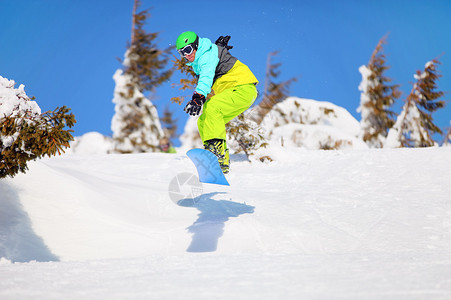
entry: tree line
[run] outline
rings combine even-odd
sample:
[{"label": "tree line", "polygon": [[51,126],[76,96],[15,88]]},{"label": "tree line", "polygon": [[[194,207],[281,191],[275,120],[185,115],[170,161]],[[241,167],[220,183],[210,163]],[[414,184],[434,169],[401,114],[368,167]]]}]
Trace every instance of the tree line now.
[{"label": "tree line", "polygon": [[[434,59],[426,63],[424,70],[417,71],[415,75],[416,81],[413,85],[410,93],[404,101],[404,105],[400,114],[396,114],[392,108],[401,95],[398,84],[391,84],[392,80],[384,74],[388,69],[383,47],[387,39],[387,35],[380,40],[370,58],[368,64],[359,68],[362,75],[362,81],[359,87],[361,94],[360,105],[357,110],[361,113],[361,133],[360,137],[370,148],[395,147],[426,147],[438,144],[434,139],[434,135],[443,133],[441,129],[434,123],[432,113],[445,106],[445,101],[440,99],[444,96],[444,92],[438,90],[437,81],[441,76],[438,68],[440,64],[439,59]],[[229,138],[237,141],[242,151],[248,154],[265,143],[261,134],[256,129],[268,112],[278,103],[287,98],[290,86],[298,78],[292,78],[285,81],[278,81],[281,71],[281,64],[272,62],[279,52],[275,51],[268,54],[263,91],[259,91],[259,97],[251,111],[241,115],[228,124]],[[172,56],[173,67],[165,73],[161,71],[169,61],[170,49],[158,50],[152,45],[151,50],[164,59],[148,58],[145,50],[140,50],[141,61],[146,62],[141,64],[141,69],[131,69],[124,64],[126,72],[134,77],[141,92],[145,90],[152,91],[176,71],[180,72],[183,76],[178,83],[172,84],[182,90],[192,89],[195,85],[197,80],[195,74],[182,58]],[[134,23],[132,34],[141,38],[132,38],[132,43],[126,54],[127,57],[133,57],[131,49],[149,48],[158,34],[143,34],[143,23],[148,15],[148,10],[133,16]],[[163,116],[164,126],[156,135],[175,137],[177,127],[170,111],[166,109]],[[138,79],[144,80],[146,75],[137,72],[141,70],[152,70],[154,80],[147,86],[140,84]],[[123,144],[122,137],[130,137],[130,131],[126,130],[113,136],[117,145]],[[136,105],[137,101],[130,97],[129,102],[136,109],[142,109],[142,105]],[[171,98],[172,101],[181,104],[184,100],[184,96]],[[445,134],[444,143],[449,143],[450,128]],[[155,146],[150,145],[142,151],[153,151]],[[125,115],[124,122],[129,122],[133,119]],[[138,137],[139,143],[146,143],[143,139]],[[149,114],[143,113],[135,113],[136,116]],[[136,130],[136,126],[124,126]],[[159,121],[154,119],[151,124]],[[130,58],[125,60],[134,61]]]},{"label": "tree line", "polygon": [[[399,84],[391,84],[392,80],[384,74],[389,68],[386,63],[386,59],[382,46],[387,43],[387,36],[383,36],[377,45],[367,65],[361,66],[359,70],[362,76],[362,81],[359,87],[361,94],[360,105],[358,110],[361,114],[361,137],[371,148],[396,147],[429,147],[439,144],[433,139],[436,134],[443,135],[442,130],[433,122],[433,113],[445,106],[445,100],[441,99],[445,93],[439,90],[437,82],[441,75],[438,68],[441,62],[436,58],[426,62],[423,70],[417,70],[413,78],[417,81],[412,84],[411,91],[404,100],[404,104],[401,113],[397,115],[391,108],[400,97]],[[445,136],[443,144],[449,144],[449,128]]]}]

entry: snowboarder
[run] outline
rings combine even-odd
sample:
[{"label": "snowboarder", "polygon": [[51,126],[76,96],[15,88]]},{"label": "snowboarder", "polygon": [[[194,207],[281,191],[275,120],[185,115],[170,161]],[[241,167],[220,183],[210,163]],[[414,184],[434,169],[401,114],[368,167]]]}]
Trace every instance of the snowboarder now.
[{"label": "snowboarder", "polygon": [[[229,153],[226,143],[226,131],[225,124],[249,108],[257,97],[256,85],[258,81],[249,68],[228,52],[233,47],[228,45],[231,36],[220,36],[214,45],[208,38],[199,38],[195,32],[187,31],[179,35],[176,42],[176,48],[180,55],[189,61],[188,65],[192,67],[194,71],[198,76],[198,82],[192,97],[183,110],[191,116],[200,116],[198,120],[198,129],[205,149],[210,151],[216,155],[222,170],[225,174],[229,172]],[[207,101],[206,97],[213,89],[214,95]]]},{"label": "snowboarder", "polygon": [[166,153],[176,153],[176,152],[175,148],[171,145],[169,138],[165,137],[164,137],[160,139],[159,144],[160,151]]}]

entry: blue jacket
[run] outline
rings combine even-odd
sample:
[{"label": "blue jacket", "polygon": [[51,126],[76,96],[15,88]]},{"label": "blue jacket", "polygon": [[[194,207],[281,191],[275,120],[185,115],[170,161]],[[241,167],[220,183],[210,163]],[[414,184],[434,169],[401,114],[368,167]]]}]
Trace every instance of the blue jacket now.
[{"label": "blue jacket", "polygon": [[199,43],[195,58],[195,60],[191,63],[186,64],[191,66],[196,74],[199,75],[197,86],[195,90],[197,93],[202,94],[206,97],[211,91],[211,89],[215,75],[215,71],[217,66],[219,62],[218,51],[218,47],[214,44],[207,38],[199,38]]}]

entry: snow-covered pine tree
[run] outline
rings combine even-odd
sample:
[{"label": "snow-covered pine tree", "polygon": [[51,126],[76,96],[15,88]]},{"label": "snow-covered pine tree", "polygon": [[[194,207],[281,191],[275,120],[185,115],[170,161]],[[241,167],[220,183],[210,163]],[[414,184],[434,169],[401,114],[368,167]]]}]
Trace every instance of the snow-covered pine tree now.
[{"label": "snow-covered pine tree", "polygon": [[436,66],[441,62],[435,59],[426,63],[423,72],[417,71],[414,77],[417,81],[413,85],[412,89],[406,100],[404,107],[395,124],[389,133],[389,137],[386,143],[388,147],[427,147],[437,145],[432,136],[436,133],[443,133],[433,122],[432,113],[438,109],[444,107],[446,101],[438,101],[444,94],[444,92],[438,91],[436,82],[440,76]]},{"label": "snow-covered pine tree", "polygon": [[361,129],[361,137],[370,147],[377,148],[382,148],[389,129],[393,126],[395,113],[389,109],[400,96],[399,85],[387,85],[392,80],[383,74],[389,67],[385,65],[385,56],[383,53],[383,45],[386,44],[386,37],[383,37],[379,42],[374,51],[367,66],[363,65],[358,69],[362,76],[362,81],[358,88],[361,91],[360,104],[357,111],[361,113],[361,119],[360,123]]},{"label": "snow-covered pine tree", "polygon": [[169,49],[159,50],[154,42],[159,33],[147,33],[144,29],[145,22],[150,15],[147,9],[136,14],[136,10],[140,4],[139,0],[135,0],[133,14],[131,43],[126,51],[123,63],[124,70],[118,69],[113,77],[116,83],[114,94],[115,112],[112,122],[112,126],[114,146],[114,151],[120,153],[133,153],[157,151],[160,138],[164,136],[156,108],[143,93],[148,92],[153,95],[157,87],[170,78],[173,69],[163,71],[168,61]]},{"label": "snow-covered pine tree", "polygon": [[437,58],[432,60],[426,63],[423,72],[418,70],[416,75],[414,76],[417,81],[415,88],[415,94],[418,100],[418,104],[420,108],[420,114],[424,128],[426,129],[431,139],[431,140],[420,146],[429,146],[434,144],[432,137],[435,133],[442,134],[442,130],[436,125],[433,122],[432,113],[445,106],[445,100],[438,100],[445,95],[443,91],[438,91],[437,81],[442,76],[438,70],[438,66],[440,63]]},{"label": "snow-covered pine tree", "polygon": [[177,119],[174,119],[173,112],[168,109],[170,108],[166,107],[164,111],[163,116],[160,120],[161,120],[163,126],[163,130],[166,137],[172,139],[177,137],[177,132],[176,134],[177,128]]},{"label": "snow-covered pine tree", "polygon": [[390,130],[384,143],[384,147],[390,148],[409,147],[414,146],[419,142],[417,141],[427,140],[427,133],[421,124],[420,116],[420,112],[415,101],[411,96],[414,90],[413,88],[412,91],[407,98],[401,112],[398,116],[395,124]]},{"label": "snow-covered pine tree", "polygon": [[42,113],[37,103],[28,97],[24,90],[24,85],[20,85],[19,88],[14,88],[15,82],[7,79],[0,76],[0,179],[9,176],[13,177],[19,172],[25,172],[27,169],[27,162],[46,155],[50,156],[63,153],[65,148],[69,147],[69,142],[73,140],[72,130],[65,130],[66,126],[70,128],[76,123],[73,113],[69,113],[70,109],[64,106],[48,112]]},{"label": "snow-covered pine tree", "polygon": [[263,98],[259,104],[251,110],[251,119],[260,124],[268,112],[278,103],[282,101],[288,97],[289,89],[292,83],[297,81],[297,78],[293,78],[278,83],[274,81],[279,77],[281,72],[279,69],[281,67],[281,63],[272,63],[272,58],[278,54],[278,51],[275,51],[268,54],[267,60],[267,64],[265,80],[264,85]]}]

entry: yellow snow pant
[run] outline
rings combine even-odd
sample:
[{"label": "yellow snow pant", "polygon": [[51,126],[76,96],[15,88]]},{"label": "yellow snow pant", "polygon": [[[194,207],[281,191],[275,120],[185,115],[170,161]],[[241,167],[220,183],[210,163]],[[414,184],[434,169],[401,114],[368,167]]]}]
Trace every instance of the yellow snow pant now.
[{"label": "yellow snow pant", "polygon": [[209,99],[204,105],[202,114],[198,120],[198,127],[201,138],[203,142],[213,139],[219,139],[226,140],[226,131],[225,124],[249,108],[255,100],[257,96],[257,91],[255,85],[251,83],[237,86],[225,90]]}]

